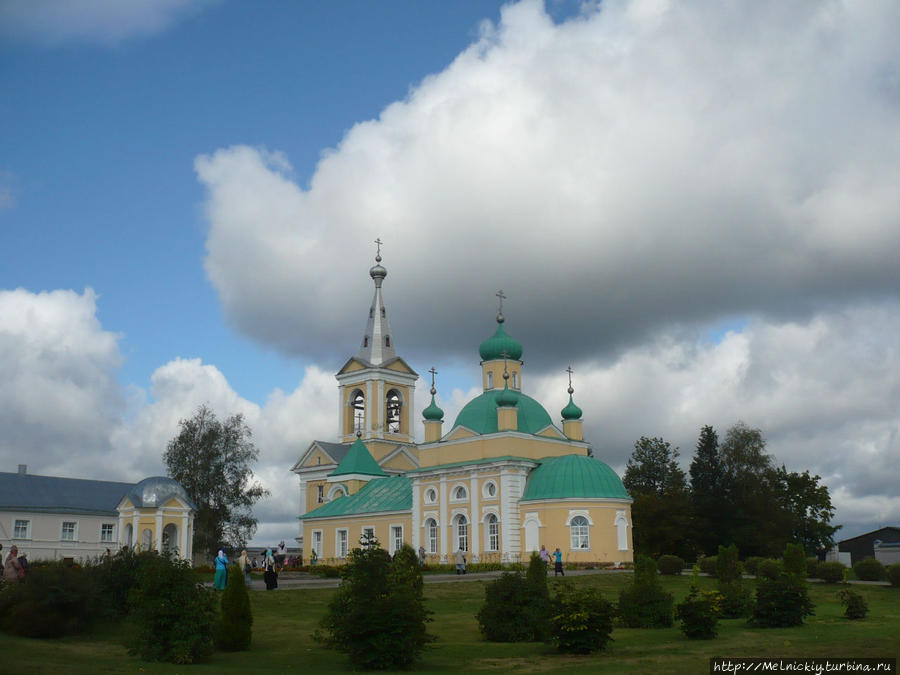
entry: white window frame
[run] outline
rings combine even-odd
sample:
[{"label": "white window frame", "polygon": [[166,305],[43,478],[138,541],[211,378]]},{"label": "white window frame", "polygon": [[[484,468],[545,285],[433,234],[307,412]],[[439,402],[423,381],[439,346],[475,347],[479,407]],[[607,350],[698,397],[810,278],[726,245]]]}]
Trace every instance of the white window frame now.
[{"label": "white window frame", "polygon": [[498,515],[490,511],[485,517],[484,521],[485,543],[485,552],[498,552],[500,544],[500,521]]},{"label": "white window frame", "polygon": [[[570,550],[575,551],[590,551],[590,523],[587,517],[580,515],[576,515],[571,518],[569,523],[570,533]],[[583,523],[576,523],[577,519],[583,521]]]},{"label": "white window frame", "polygon": [[[453,551],[461,549],[467,552],[469,551],[469,519],[465,514],[459,513],[454,516],[453,521],[453,532],[456,545]],[[460,522],[464,520],[466,522]]]},{"label": "white window frame", "polygon": [[[78,521],[62,521],[61,528],[60,541],[79,541],[78,536]],[[71,537],[65,537],[66,531],[66,525],[72,525],[71,533]]]},{"label": "white window frame", "polygon": [[321,504],[325,503],[324,483],[316,486],[317,490],[317,504]]},{"label": "white window frame", "polygon": [[[402,524],[391,524],[389,528],[390,535],[390,552],[393,556],[397,551],[401,549],[404,543],[404,533]],[[396,535],[396,530],[399,530],[399,543],[396,536]]]},{"label": "white window frame", "polygon": [[[498,488],[497,483],[493,480],[487,480],[482,487],[482,495],[484,499],[488,500],[492,500],[497,498]],[[489,491],[491,485],[494,489],[494,494],[492,495]]]},{"label": "white window frame", "polygon": [[[102,523],[100,527],[100,543],[112,543],[116,541],[116,529],[115,524],[109,523]],[[104,537],[104,532],[109,532],[109,537],[107,538]]]},{"label": "white window frame", "polygon": [[377,540],[376,526],[372,525],[366,525],[361,527],[360,534],[360,545],[362,541],[362,538],[366,535],[367,531],[370,532],[373,539]]},{"label": "white window frame", "polygon": [[349,530],[346,528],[337,528],[335,531],[335,558],[343,559],[349,556]]},{"label": "white window frame", "polygon": [[327,501],[330,502],[338,498],[349,495],[347,489],[343,484],[339,484],[334,486],[330,489],[327,497]]},{"label": "white window frame", "polygon": [[428,517],[425,522],[425,540],[427,543],[426,549],[429,554],[438,554],[438,548],[439,536],[438,527],[439,529],[437,518]]},{"label": "white window frame", "polygon": [[[31,519],[14,519],[13,526],[13,539],[18,540],[31,540]],[[19,528],[19,524],[24,522],[24,532],[20,537]]]},{"label": "white window frame", "polygon": [[512,376],[512,385],[513,389],[519,389],[518,373],[513,371]]},{"label": "white window frame", "polygon": [[311,550],[316,553],[317,558],[322,558],[323,539],[323,530],[319,529],[311,531]]},{"label": "white window frame", "polygon": [[[434,486],[430,486],[425,488],[424,495],[424,500],[426,504],[433,504],[437,503],[438,499],[438,491]],[[433,498],[428,495],[433,495]]]},{"label": "white window frame", "polygon": [[[465,485],[461,483],[454,485],[450,492],[451,496],[450,501],[454,503],[463,503],[468,501],[469,492]],[[464,493],[465,497],[458,497],[457,493],[461,488]]]},{"label": "white window frame", "polygon": [[486,377],[486,384],[487,384],[486,388],[490,390],[494,388],[493,373],[492,371],[488,371]]},{"label": "white window frame", "polygon": [[628,523],[624,510],[616,511],[616,516],[614,521],[614,525],[617,530],[617,546],[619,551],[628,551],[627,533]]}]

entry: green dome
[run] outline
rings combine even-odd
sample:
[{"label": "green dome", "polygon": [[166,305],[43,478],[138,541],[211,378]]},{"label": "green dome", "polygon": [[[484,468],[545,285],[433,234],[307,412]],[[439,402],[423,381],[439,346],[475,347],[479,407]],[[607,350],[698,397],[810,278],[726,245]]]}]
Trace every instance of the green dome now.
[{"label": "green dome", "polygon": [[[461,410],[452,427],[464,426],[478,434],[498,433],[497,416],[498,399],[505,390],[490,390],[473,399]],[[535,434],[553,424],[550,416],[538,402],[525,394],[512,392],[517,394],[517,430],[524,433]]]},{"label": "green dome", "polygon": [[589,498],[630,499],[629,495],[618,475],[607,464],[592,457],[581,455],[568,455],[559,457],[541,459],[541,465],[530,474],[522,501],[548,499]]},{"label": "green dome", "polygon": [[444,413],[444,411],[436,405],[434,394],[432,396],[430,405],[423,410],[422,415],[425,420],[442,420]]},{"label": "green dome", "polygon": [[513,407],[517,405],[519,398],[518,392],[509,389],[508,385],[508,381],[506,381],[504,389],[500,393],[496,400],[498,406],[505,407]]},{"label": "green dome", "polygon": [[570,402],[561,410],[561,415],[564,420],[576,420],[580,419],[583,413],[581,409],[574,402],[571,393],[570,396]]},{"label": "green dome", "polygon": [[522,344],[510,337],[504,330],[502,323],[499,323],[495,334],[490,338],[481,343],[479,350],[482,361],[487,361],[500,359],[504,358],[504,352],[506,352],[506,357],[515,360],[521,360],[523,349]]}]

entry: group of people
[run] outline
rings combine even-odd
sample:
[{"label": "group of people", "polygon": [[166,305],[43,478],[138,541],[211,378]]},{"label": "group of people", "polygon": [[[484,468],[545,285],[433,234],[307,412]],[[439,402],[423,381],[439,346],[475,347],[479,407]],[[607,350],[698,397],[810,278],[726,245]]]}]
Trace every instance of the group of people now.
[{"label": "group of people", "polygon": [[[276,553],[274,548],[267,548],[263,555],[264,580],[267,590],[277,589],[277,580],[279,567]],[[220,549],[215,558],[215,573],[213,587],[218,590],[224,590],[227,584],[227,580],[229,560],[223,549]],[[245,548],[237,560],[237,564],[244,574],[245,584],[249,587],[251,583],[251,573],[255,566],[255,561],[252,565]]]},{"label": "group of people", "polygon": [[[3,576],[6,582],[21,580],[25,578],[28,564],[25,554],[20,555],[16,545],[12,545],[4,561]],[[2,544],[0,544],[0,557],[2,557]]]},{"label": "group of people", "polygon": [[[563,558],[561,550],[557,546],[552,555],[555,563],[554,570],[554,576],[558,576],[560,575],[565,576],[563,565]],[[548,567],[550,562],[551,556],[550,552],[546,549],[544,545],[541,545],[541,549],[539,553],[541,559]]]}]

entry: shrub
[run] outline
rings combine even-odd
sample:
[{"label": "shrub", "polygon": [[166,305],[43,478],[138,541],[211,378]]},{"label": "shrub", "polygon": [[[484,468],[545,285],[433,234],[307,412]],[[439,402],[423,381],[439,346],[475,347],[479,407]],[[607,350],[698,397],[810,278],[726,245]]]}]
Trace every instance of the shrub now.
[{"label": "shrub", "polygon": [[681,575],[685,564],[683,559],[674,555],[661,555],[657,562],[659,573],[663,575]]},{"label": "shrub", "polygon": [[733,581],[741,578],[742,571],[742,567],[739,561],[738,550],[736,544],[732,544],[727,547],[719,545],[718,554],[715,558],[715,576],[721,581]]},{"label": "shrub", "polygon": [[316,639],[322,639],[331,647],[347,654],[353,666],[370,669],[392,669],[409,668],[420,656],[426,645],[435,638],[425,631],[431,612],[425,608],[422,592],[422,579],[415,551],[406,544],[393,558],[372,539],[366,547],[353,549],[343,570],[341,585],[329,603],[327,611],[316,634]]},{"label": "shrub", "polygon": [[782,571],[782,565],[781,561],[770,559],[765,559],[758,564],[757,571],[757,578],[762,579],[773,580],[777,578]]},{"label": "shrub", "polygon": [[887,577],[890,582],[891,586],[896,587],[900,587],[900,563],[896,563],[891,565],[886,568]]},{"label": "shrub", "polygon": [[806,582],[796,575],[782,572],[774,579],[761,578],[758,583],[755,605],[750,623],[762,627],[787,627],[801,625],[805,617],[813,614],[813,605],[809,599]]},{"label": "shrub", "polygon": [[647,628],[670,627],[673,623],[673,596],[661,588],[657,575],[656,563],[648,557],[639,557],[635,564],[634,582],[619,592],[618,615],[625,626],[632,628]]},{"label": "shrub", "polygon": [[742,576],[742,566],[739,560],[737,546],[733,544],[727,547],[719,546],[718,553],[716,557],[716,576],[718,580],[718,591],[721,596],[720,601],[720,610],[723,617],[730,618],[746,617],[752,608],[752,599],[749,589],[744,588]]},{"label": "shrub", "polygon": [[0,595],[0,628],[6,632],[33,638],[54,638],[69,634],[83,633],[89,628],[98,611],[98,592],[93,574],[89,570],[57,562],[32,564],[23,582],[7,584]]},{"label": "shrub", "polygon": [[136,585],[129,594],[129,604],[132,632],[128,640],[129,652],[146,660],[163,661],[184,664],[207,661],[213,652],[213,631],[216,618],[215,597],[213,591],[198,584],[188,562],[154,554],[144,559],[137,569]]},{"label": "shrub", "polygon": [[717,634],[717,625],[720,614],[722,595],[716,591],[700,591],[696,585],[692,585],[689,595],[676,606],[676,618],[681,622],[681,630],[688,638],[697,639],[713,639]]},{"label": "shrub", "polygon": [[561,652],[585,654],[603,650],[611,639],[614,609],[612,604],[603,599],[598,591],[591,589],[579,589],[560,586],[551,604],[550,632],[552,641]]},{"label": "shrub", "polygon": [[864,598],[858,593],[848,588],[839,592],[839,598],[841,602],[845,607],[845,617],[852,620],[864,619],[868,612],[868,605]]},{"label": "shrub", "polygon": [[531,640],[532,634],[529,625],[528,607],[529,603],[527,587],[525,580],[520,572],[504,572],[500,577],[485,586],[485,602],[476,616],[481,634],[486,640],[494,642],[519,642]]},{"label": "shrub", "polygon": [[784,571],[798,576],[805,579],[807,570],[806,556],[802,546],[792,543],[788,543],[785,548],[783,555],[783,567]]},{"label": "shrub", "polygon": [[328,578],[340,578],[342,567],[330,565],[320,565],[311,565],[307,571],[311,574]]},{"label": "shrub", "polygon": [[252,635],[252,616],[246,584],[243,572],[238,565],[231,565],[228,571],[228,577],[227,584],[221,599],[221,610],[215,637],[216,646],[225,651],[244,651],[249,649]]},{"label": "shrub", "polygon": [[886,575],[886,571],[884,566],[880,561],[870,557],[857,562],[853,567],[853,571],[858,579],[866,581],[879,581],[884,579]]},{"label": "shrub", "polygon": [[826,583],[839,583],[843,581],[846,568],[839,562],[835,561],[819,562],[814,575]]},{"label": "shrub", "polygon": [[547,567],[538,554],[533,552],[530,559],[525,581],[528,600],[526,611],[526,620],[531,632],[531,641],[546,641],[550,637],[549,629],[550,598],[547,583]]},{"label": "shrub", "polygon": [[754,576],[758,576],[758,567],[761,562],[766,559],[758,556],[753,556],[747,558],[743,563],[746,573]]},{"label": "shrub", "polygon": [[818,558],[812,557],[806,558],[806,578],[816,578],[816,573],[819,562]]},{"label": "shrub", "polygon": [[699,558],[698,562],[701,572],[705,573],[711,576],[715,576],[716,572],[717,558],[716,556],[707,556]]}]

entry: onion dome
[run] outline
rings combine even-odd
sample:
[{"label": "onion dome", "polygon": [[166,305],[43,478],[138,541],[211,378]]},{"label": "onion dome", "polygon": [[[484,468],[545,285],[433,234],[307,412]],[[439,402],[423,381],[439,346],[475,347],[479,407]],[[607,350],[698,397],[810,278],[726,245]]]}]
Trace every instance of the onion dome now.
[{"label": "onion dome", "polygon": [[432,396],[430,405],[425,408],[422,413],[424,419],[431,421],[439,421],[443,419],[444,411],[436,405],[435,398],[436,391],[433,387],[431,391]]},{"label": "onion dome", "polygon": [[576,420],[580,419],[583,413],[582,409],[575,404],[571,392],[569,402],[562,410],[561,413],[562,418],[567,421]]},{"label": "onion dome", "polygon": [[501,313],[497,318],[498,326],[496,331],[493,336],[481,343],[479,350],[482,361],[497,360],[506,357],[517,361],[521,360],[523,349],[522,344],[508,335],[503,328],[503,317]]},{"label": "onion dome", "polygon": [[507,379],[503,391],[499,393],[496,399],[496,403],[498,407],[513,407],[517,405],[520,396],[518,392],[509,389]]}]

